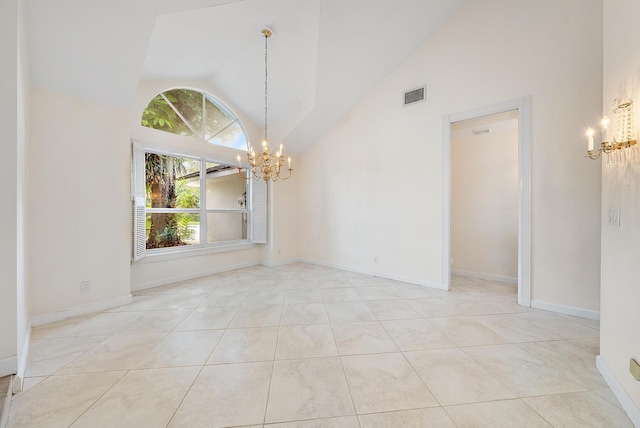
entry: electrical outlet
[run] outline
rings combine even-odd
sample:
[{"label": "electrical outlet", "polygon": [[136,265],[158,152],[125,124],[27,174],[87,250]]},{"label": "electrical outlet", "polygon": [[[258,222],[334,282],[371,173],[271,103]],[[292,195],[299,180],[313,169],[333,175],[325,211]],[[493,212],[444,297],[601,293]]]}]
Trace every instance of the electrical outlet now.
[{"label": "electrical outlet", "polygon": [[88,281],[82,281],[80,284],[80,293],[89,293],[90,291],[90,282]]}]

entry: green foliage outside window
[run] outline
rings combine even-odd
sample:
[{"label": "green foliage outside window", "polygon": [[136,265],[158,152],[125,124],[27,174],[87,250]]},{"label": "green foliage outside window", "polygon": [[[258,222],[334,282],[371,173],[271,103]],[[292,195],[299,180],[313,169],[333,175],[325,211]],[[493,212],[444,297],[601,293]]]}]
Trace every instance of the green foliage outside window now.
[{"label": "green foliage outside window", "polygon": [[[199,162],[197,161],[152,153],[146,153],[145,157],[146,191],[147,207],[171,209],[179,208],[186,209],[198,209],[200,204],[199,185],[191,186],[187,177],[196,176],[190,180],[199,184]],[[147,217],[147,238],[146,249],[171,247],[185,245],[194,239],[194,234],[199,222],[199,215],[194,213],[178,213],[165,212],[161,213],[150,213]]]},{"label": "green foliage outside window", "polygon": [[147,127],[175,134],[199,138],[210,143],[243,150],[247,149],[247,140],[238,119],[225,108],[214,101],[212,97],[200,91],[182,88],[165,91],[153,98],[144,110],[141,120],[141,125]]}]

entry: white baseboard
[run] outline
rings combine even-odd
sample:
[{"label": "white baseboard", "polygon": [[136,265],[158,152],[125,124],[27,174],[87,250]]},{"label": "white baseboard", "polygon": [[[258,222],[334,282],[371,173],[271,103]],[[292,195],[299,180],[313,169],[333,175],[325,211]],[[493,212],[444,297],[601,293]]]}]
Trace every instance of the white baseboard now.
[{"label": "white baseboard", "polygon": [[262,261],[261,263],[263,266],[270,267],[270,268],[283,266],[299,262],[301,260],[297,258],[293,258],[295,259],[289,259],[281,261],[275,262]]},{"label": "white baseboard", "polygon": [[221,267],[214,269],[174,276],[152,281],[150,281],[138,284],[132,284],[131,289],[134,291],[139,291],[151,288],[172,284],[178,282],[185,281],[207,276],[229,271],[253,266],[261,264],[258,260],[253,262],[250,262],[227,266]]},{"label": "white baseboard", "polygon": [[571,306],[553,303],[537,300],[531,300],[531,307],[548,311],[590,319],[595,320],[600,320],[600,312]]},{"label": "white baseboard", "polygon": [[313,264],[347,271],[357,273],[374,276],[382,278],[400,281],[423,286],[440,290],[448,290],[447,284],[434,282],[390,273],[365,269],[333,263],[317,260],[302,258],[298,260],[301,262]]},{"label": "white baseboard", "polygon": [[30,347],[31,335],[31,323],[30,321],[27,328],[27,332],[20,355],[20,357],[17,362],[17,371],[13,379],[12,391],[15,394],[22,391],[28,357]]},{"label": "white baseboard", "polygon": [[80,305],[59,311],[37,315],[31,317],[31,325],[35,327],[70,318],[77,316],[98,312],[128,304],[132,301],[131,293],[123,296],[112,299],[95,302],[83,305]]},{"label": "white baseboard", "polygon": [[451,274],[459,276],[481,279],[502,282],[513,284],[518,284],[518,277],[513,277],[498,275],[486,273],[476,272],[455,269],[451,269]]},{"label": "white baseboard", "polygon": [[596,356],[596,365],[601,374],[620,403],[635,427],[640,427],[640,410],[625,391],[601,357],[602,356]]},{"label": "white baseboard", "polygon": [[17,366],[17,356],[11,356],[0,360],[0,377],[2,377],[15,374]]}]

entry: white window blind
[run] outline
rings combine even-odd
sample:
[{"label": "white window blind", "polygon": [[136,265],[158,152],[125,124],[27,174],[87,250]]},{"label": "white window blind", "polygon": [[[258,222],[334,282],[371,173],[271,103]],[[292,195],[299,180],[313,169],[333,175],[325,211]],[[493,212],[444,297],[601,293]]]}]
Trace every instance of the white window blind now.
[{"label": "white window blind", "polygon": [[251,179],[252,195],[252,205],[251,209],[252,217],[252,235],[251,240],[255,243],[267,243],[267,183],[263,180],[257,180]]},{"label": "white window blind", "polygon": [[135,261],[144,257],[146,250],[146,235],[145,230],[146,224],[145,201],[145,153],[143,147],[132,141],[132,158],[131,165],[132,169],[131,180],[132,218],[132,231],[133,235],[132,258]]}]

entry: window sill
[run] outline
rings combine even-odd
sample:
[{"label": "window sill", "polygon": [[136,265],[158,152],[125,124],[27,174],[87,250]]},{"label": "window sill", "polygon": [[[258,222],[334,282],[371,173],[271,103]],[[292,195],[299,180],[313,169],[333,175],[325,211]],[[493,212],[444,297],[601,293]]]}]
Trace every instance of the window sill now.
[{"label": "window sill", "polygon": [[217,245],[201,246],[185,249],[161,251],[151,253],[147,253],[144,257],[139,260],[131,262],[134,264],[141,264],[150,263],[194,257],[211,254],[250,249],[256,246],[255,243],[247,241],[240,241],[233,243],[229,243]]}]

